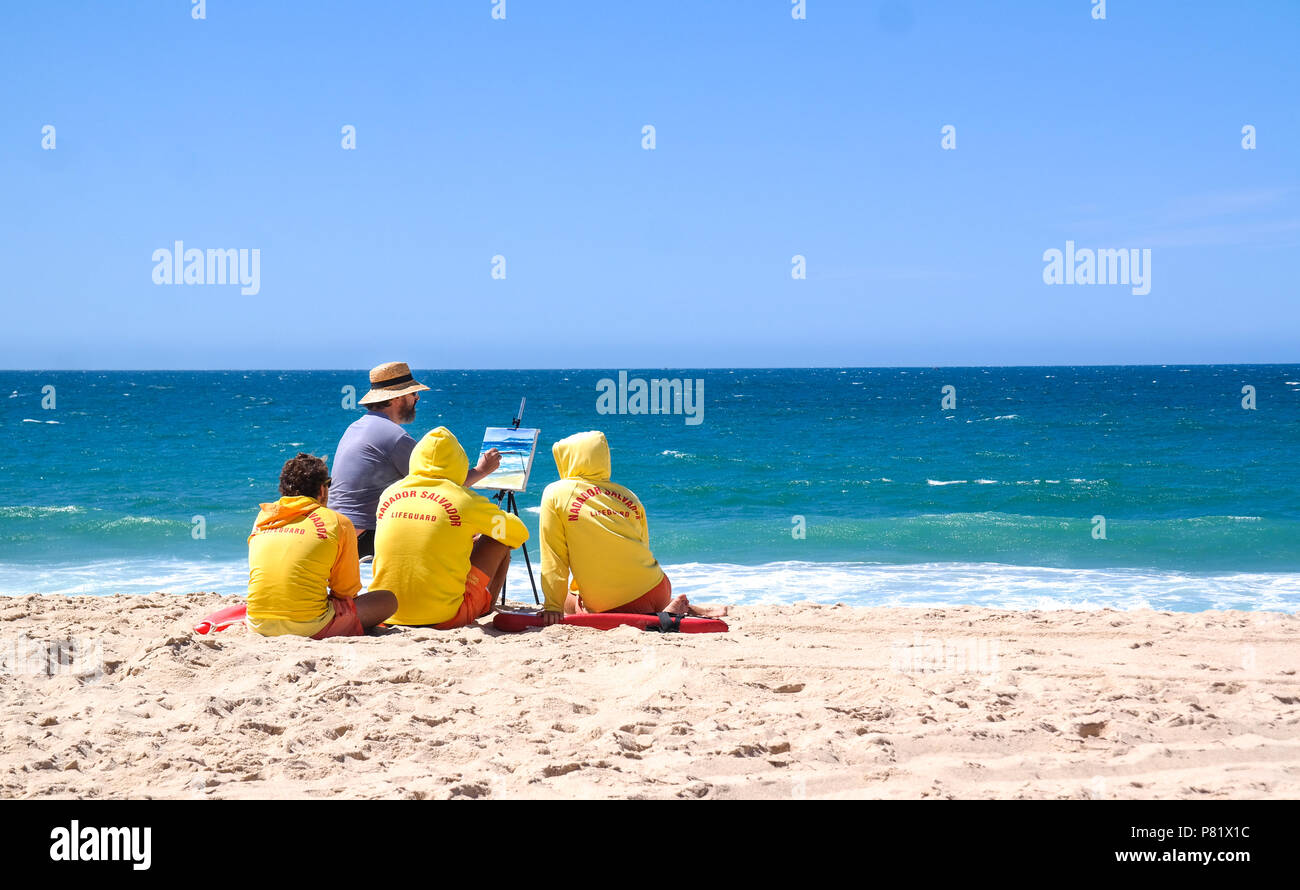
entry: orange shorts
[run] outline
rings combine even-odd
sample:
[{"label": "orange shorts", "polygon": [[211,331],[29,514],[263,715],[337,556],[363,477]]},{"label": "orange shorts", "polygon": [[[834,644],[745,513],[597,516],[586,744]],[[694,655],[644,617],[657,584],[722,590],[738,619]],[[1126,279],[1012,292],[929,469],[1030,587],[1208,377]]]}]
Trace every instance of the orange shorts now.
[{"label": "orange shorts", "polygon": [[489,589],[490,577],[478,567],[471,566],[466,582],[463,600],[457,613],[449,620],[433,626],[437,629],[448,630],[466,626],[488,613],[492,608],[493,596]]},{"label": "orange shorts", "polygon": [[332,637],[355,636],[365,635],[365,630],[358,616],[355,599],[350,597],[329,597],[334,610],[334,617],[327,625],[310,638],[320,640]]}]

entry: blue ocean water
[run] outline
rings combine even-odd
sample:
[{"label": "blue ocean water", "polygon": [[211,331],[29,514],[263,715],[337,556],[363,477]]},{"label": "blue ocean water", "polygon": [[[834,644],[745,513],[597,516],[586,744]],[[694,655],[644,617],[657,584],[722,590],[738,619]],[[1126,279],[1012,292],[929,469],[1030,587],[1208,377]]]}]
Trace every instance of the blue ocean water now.
[{"label": "blue ocean water", "polygon": [[[517,501],[534,535],[541,489],[557,477],[549,446],[571,432],[602,428],[611,441],[615,477],[646,502],[654,548],[678,589],[716,600],[744,603],[814,600],[860,604],[975,604],[1015,608],[1088,607],[1296,609],[1300,602],[1300,484],[1295,469],[1300,432],[1300,365],[629,371],[629,377],[703,380],[701,423],[685,414],[604,414],[597,411],[598,382],[618,371],[415,371],[426,385],[411,434],[446,424],[474,456],[488,426],[508,425],[522,396],[529,399],[523,425],[542,430],[530,487]],[[240,592],[246,576],[246,536],[260,501],[274,500],[280,465],[299,450],[328,456],[359,409],[344,407],[345,387],[364,393],[366,374],[358,371],[92,372],[0,372],[0,593]],[[510,581],[514,597],[528,589],[519,559]],[[945,386],[955,388],[955,408],[941,407]],[[1246,386],[1254,387],[1255,409],[1243,408]]]}]

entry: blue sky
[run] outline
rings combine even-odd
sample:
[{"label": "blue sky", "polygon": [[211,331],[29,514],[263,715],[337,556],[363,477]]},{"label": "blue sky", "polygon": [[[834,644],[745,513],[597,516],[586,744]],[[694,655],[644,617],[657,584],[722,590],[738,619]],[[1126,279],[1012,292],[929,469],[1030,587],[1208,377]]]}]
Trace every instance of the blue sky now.
[{"label": "blue sky", "polygon": [[[807,0],[807,20],[792,20],[789,0],[612,3],[508,0],[505,22],[491,18],[492,0],[423,3],[207,2],[205,21],[193,20],[189,0],[3,5],[0,9],[0,283],[6,321],[0,333],[2,368],[364,368],[396,357],[419,367],[650,367],[1251,362],[1300,361],[1300,251],[1300,2],[1108,2],[1105,21],[1093,20],[1090,0],[1003,3]],[[1123,286],[1046,286],[1042,252],[1070,240],[1080,247],[1152,249],[1152,292],[1139,297]],[[181,239],[187,247],[259,249],[260,293],[219,285],[155,286],[152,253]],[[790,278],[794,254],[807,257],[807,280]],[[356,126],[356,150],[341,149],[342,126]],[[956,150],[940,148],[943,126],[956,127]],[[56,149],[42,150],[42,126],[56,127]],[[491,278],[492,256],[506,257],[506,279]],[[1258,147],[1243,150],[1241,128],[1254,125]],[[644,125],[656,127],[656,149],[641,148]]]}]

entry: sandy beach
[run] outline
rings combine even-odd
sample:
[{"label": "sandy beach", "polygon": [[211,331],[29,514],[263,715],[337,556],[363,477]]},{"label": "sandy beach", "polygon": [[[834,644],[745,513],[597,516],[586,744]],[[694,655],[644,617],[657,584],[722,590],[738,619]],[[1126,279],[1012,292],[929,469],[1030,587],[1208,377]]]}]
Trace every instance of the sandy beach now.
[{"label": "sandy beach", "polygon": [[256,637],[241,626],[205,637],[190,630],[198,619],[233,600],[209,594],[100,597],[27,596],[0,599],[0,797],[9,798],[777,798],[1295,798],[1300,794],[1300,621],[1290,614],[1235,612],[1016,612],[974,608],[913,609],[802,605],[735,608],[729,634],[658,635],[625,628],[607,632],[559,626],[517,635],[499,634],[489,624],[457,631],[397,630],[384,636],[321,641]]}]

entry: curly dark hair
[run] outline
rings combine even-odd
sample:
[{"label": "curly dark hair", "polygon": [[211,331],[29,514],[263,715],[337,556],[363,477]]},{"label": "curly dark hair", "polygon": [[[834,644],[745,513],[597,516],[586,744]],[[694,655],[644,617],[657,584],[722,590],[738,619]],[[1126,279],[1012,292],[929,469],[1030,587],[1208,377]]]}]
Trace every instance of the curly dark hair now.
[{"label": "curly dark hair", "polygon": [[329,472],[325,461],[309,454],[301,452],[284,464],[279,481],[279,490],[282,495],[287,497],[304,496],[314,498],[319,496],[321,486],[329,483]]}]

